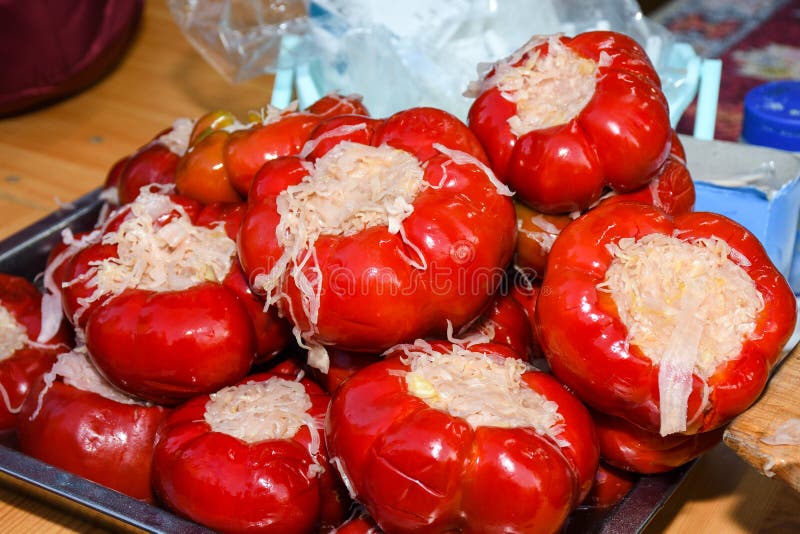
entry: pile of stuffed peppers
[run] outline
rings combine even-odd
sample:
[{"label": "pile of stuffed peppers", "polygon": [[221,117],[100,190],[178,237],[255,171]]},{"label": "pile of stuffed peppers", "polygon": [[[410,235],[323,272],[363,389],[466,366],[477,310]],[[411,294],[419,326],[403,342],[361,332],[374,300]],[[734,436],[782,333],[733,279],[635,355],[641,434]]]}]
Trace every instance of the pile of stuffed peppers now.
[{"label": "pile of stuffed peppers", "polygon": [[557,532],[577,507],[608,507],[621,500],[640,474],[655,474],[683,465],[718,443],[726,424],[758,398],[796,322],[795,297],[753,234],[720,214],[693,212],[694,186],[655,69],[641,47],[628,36],[599,30],[574,36],[536,36],[513,54],[483,68],[466,93],[475,99],[465,123],[441,109],[417,107],[374,119],[357,96],[327,95],[306,110],[264,108],[242,120],[223,110],[176,122],[109,170],[103,193],[104,207],[95,226],[80,233],[66,230],[50,253],[37,288],[19,277],[0,277],[0,423],[29,455],[223,532]]}]

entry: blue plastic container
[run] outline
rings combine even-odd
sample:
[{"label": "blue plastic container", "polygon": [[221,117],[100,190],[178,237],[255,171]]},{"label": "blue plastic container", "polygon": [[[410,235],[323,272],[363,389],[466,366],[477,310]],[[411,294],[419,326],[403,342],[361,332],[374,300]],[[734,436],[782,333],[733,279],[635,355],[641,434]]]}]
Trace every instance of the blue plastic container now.
[{"label": "blue plastic container", "polygon": [[800,214],[800,157],[794,153],[767,147],[721,141],[708,141],[682,136],[690,172],[695,181],[696,197],[695,210],[719,213],[727,216],[743,225],[761,241],[775,265],[790,282],[795,292],[800,294],[800,243],[797,231]]},{"label": "blue plastic container", "polygon": [[746,143],[793,151],[800,151],[800,81],[792,80],[765,83],[748,92],[744,101],[744,110],[742,130],[742,138]]}]

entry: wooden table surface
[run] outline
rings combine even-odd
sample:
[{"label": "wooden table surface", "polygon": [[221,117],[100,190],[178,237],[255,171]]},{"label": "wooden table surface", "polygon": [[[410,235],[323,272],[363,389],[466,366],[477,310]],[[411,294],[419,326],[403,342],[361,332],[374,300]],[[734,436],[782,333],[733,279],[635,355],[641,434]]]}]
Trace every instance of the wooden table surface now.
[{"label": "wooden table surface", "polygon": [[[125,58],[112,74],[84,93],[51,107],[22,116],[0,120],[0,238],[8,236],[53,211],[58,203],[72,200],[99,186],[112,163],[136,149],[179,116],[196,117],[212,109],[226,108],[238,114],[261,107],[269,100],[271,81],[269,76],[236,86],[229,85],[183,39],[161,0],[151,0],[147,4],[141,30]],[[686,480],[652,522],[645,532],[691,533],[704,532],[800,532],[800,497],[782,482],[762,476],[722,444],[700,459]],[[81,516],[24,495],[16,489],[0,486],[0,532],[13,533],[103,532],[103,528]]]}]

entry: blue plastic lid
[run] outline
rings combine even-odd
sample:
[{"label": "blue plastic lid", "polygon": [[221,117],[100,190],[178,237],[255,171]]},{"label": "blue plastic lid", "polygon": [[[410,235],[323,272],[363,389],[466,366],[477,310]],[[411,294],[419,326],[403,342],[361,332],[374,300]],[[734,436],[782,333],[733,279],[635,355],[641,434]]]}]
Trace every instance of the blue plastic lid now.
[{"label": "blue plastic lid", "polygon": [[792,151],[800,151],[800,80],[770,82],[759,86],[749,91],[745,97],[742,136],[743,140],[748,143]]}]

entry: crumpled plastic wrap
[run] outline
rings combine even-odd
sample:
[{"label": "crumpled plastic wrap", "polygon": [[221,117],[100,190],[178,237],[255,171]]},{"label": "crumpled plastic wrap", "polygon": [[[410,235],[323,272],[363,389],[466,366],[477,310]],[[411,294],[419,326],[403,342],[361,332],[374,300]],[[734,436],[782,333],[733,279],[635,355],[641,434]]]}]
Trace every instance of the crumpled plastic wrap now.
[{"label": "crumpled plastic wrap", "polygon": [[476,80],[480,64],[498,60],[513,52],[535,34],[563,33],[569,35],[592,29],[610,29],[628,34],[644,46],[660,74],[674,124],[697,93],[700,60],[688,44],[680,43],[664,28],[644,17],[635,0],[439,0],[407,0],[392,2],[382,0],[169,0],[170,9],[185,35],[207,60],[229,79],[238,81],[269,72],[277,74],[272,104],[285,105],[289,98],[299,98],[301,108],[328,91],[363,94],[365,104],[375,116],[385,116],[404,108],[422,105],[440,107],[464,119],[472,99],[462,96],[470,81]]},{"label": "crumpled plastic wrap", "polygon": [[290,68],[302,61],[308,61],[310,55],[299,50],[297,56],[282,51],[284,38],[300,40],[310,35],[310,22],[307,16],[307,2],[300,0],[167,0],[169,10],[185,37],[215,69],[231,81],[242,81],[283,68]]}]

